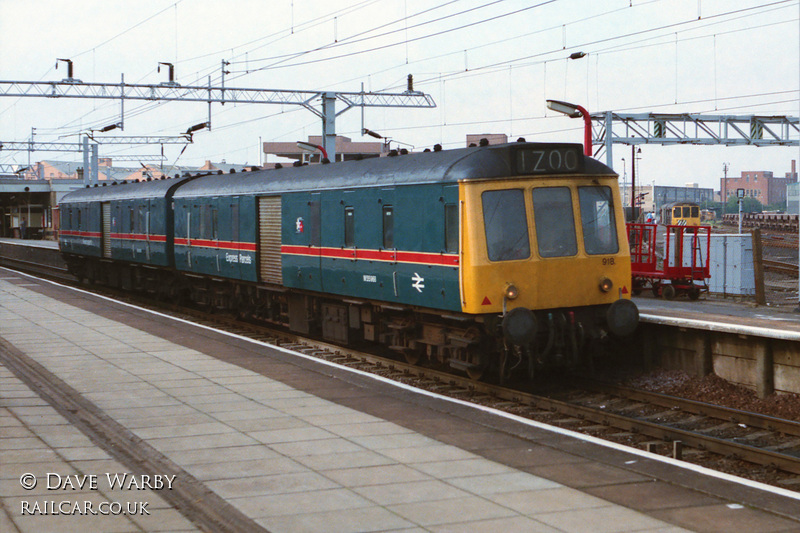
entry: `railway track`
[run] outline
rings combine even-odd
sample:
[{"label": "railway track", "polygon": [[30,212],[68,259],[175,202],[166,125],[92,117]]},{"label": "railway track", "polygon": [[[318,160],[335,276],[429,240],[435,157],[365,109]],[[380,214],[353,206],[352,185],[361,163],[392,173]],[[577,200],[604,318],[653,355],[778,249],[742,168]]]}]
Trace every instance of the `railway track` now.
[{"label": "railway track", "polygon": [[[772,484],[791,485],[800,479],[800,423],[644,391],[582,381],[579,388],[572,387],[571,392],[546,395],[486,382],[481,382],[437,368],[421,367],[387,357],[301,337],[267,326],[239,321],[233,318],[169,305],[167,311],[180,318],[293,350],[337,364],[370,372],[433,392],[506,411],[522,416],[667,455],[720,469],[719,457],[729,458],[731,465],[721,468],[737,475],[743,476],[740,461],[763,466],[762,471],[751,477],[766,482],[764,470],[771,471]],[[165,313],[164,305],[128,295],[126,299]]]},{"label": "railway track", "polygon": [[798,276],[798,266],[792,263],[782,262],[770,260],[762,260],[762,264],[767,271],[777,272],[783,274],[789,275],[794,277]]}]

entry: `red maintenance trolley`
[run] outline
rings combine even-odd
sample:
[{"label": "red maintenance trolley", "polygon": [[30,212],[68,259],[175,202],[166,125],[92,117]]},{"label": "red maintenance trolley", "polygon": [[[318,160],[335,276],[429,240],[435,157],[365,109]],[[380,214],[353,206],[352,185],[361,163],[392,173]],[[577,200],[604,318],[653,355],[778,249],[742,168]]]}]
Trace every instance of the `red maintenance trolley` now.
[{"label": "red maintenance trolley", "polygon": [[710,226],[664,225],[631,223],[627,227],[631,252],[633,293],[638,294],[645,289],[650,288],[655,296],[662,296],[669,301],[679,294],[685,294],[691,299],[696,300],[701,293],[708,291],[710,238],[711,230]]}]

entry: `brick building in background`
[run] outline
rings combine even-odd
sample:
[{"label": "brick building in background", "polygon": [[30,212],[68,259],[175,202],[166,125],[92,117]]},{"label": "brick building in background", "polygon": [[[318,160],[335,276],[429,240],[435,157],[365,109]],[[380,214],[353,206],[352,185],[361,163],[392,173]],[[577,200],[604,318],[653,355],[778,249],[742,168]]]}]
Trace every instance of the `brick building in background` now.
[{"label": "brick building in background", "polygon": [[732,196],[736,196],[737,189],[744,189],[746,197],[756,198],[763,206],[780,203],[785,205],[787,197],[787,185],[797,182],[796,160],[792,160],[791,165],[792,170],[783,177],[775,177],[771,171],[743,171],[739,177],[720,178],[720,186],[721,196],[724,202]]}]

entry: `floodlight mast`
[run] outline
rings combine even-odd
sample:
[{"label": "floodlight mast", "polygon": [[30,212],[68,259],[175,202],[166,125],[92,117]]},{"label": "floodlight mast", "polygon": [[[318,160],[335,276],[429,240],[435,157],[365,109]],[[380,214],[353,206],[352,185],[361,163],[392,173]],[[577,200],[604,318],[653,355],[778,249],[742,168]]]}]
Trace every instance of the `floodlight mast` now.
[{"label": "floodlight mast", "polygon": [[547,100],[547,107],[552,110],[566,115],[572,118],[577,118],[582,116],[584,121],[584,155],[592,157],[592,140],[591,117],[586,109],[579,105],[561,101],[553,100]]}]

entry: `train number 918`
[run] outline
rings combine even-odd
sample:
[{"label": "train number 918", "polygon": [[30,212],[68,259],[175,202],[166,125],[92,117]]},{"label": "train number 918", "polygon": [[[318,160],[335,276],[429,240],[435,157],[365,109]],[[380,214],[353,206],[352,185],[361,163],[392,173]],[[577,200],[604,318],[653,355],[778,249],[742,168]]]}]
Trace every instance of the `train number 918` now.
[{"label": "train number 918", "polygon": [[517,172],[521,174],[553,174],[582,172],[584,160],[580,147],[567,146],[548,148],[523,148],[517,151]]}]

